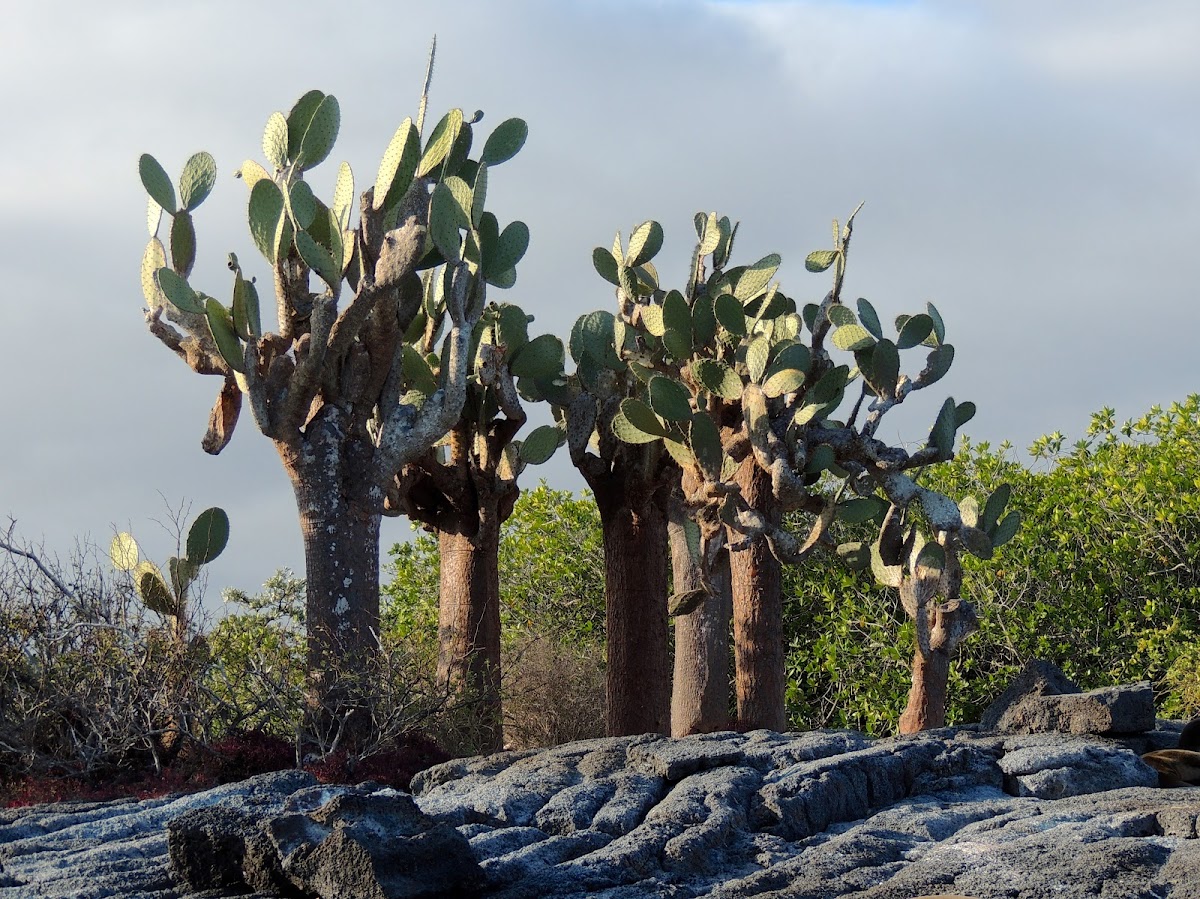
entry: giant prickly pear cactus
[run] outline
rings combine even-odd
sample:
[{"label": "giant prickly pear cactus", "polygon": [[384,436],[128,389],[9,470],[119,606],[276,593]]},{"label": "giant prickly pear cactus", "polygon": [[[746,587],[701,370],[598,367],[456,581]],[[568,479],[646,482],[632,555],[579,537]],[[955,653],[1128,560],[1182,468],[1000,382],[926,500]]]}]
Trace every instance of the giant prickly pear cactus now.
[{"label": "giant prickly pear cactus", "polygon": [[[374,182],[360,196],[354,217],[354,176],[346,162],[338,167],[332,198],[318,199],[305,176],[330,156],[340,126],[340,107],[334,96],[310,90],[286,113],[271,114],[261,141],[266,165],[247,159],[237,173],[248,187],[247,218],[251,239],[266,262],[274,290],[277,331],[266,330],[256,281],[233,254],[228,255],[233,281],[229,306],[194,287],[191,277],[197,249],[192,214],[215,183],[215,165],[206,153],[191,157],[176,187],[153,157],[143,155],[139,169],[150,200],[150,240],[143,257],[142,282],[150,331],[195,371],[224,378],[203,444],[206,452],[219,453],[231,436],[245,396],[256,426],[274,442],[294,488],[305,545],[311,693],[316,719],[332,726],[351,719],[333,709],[346,695],[337,685],[368,678],[378,635],[379,523],[388,489],[399,471],[442,438],[460,417],[468,391],[471,334],[486,304],[486,286],[511,287],[528,242],[528,229],[518,221],[503,227],[485,205],[491,171],[519,151],[528,132],[524,122],[512,118],[495,127],[476,158],[471,158],[473,130],[482,113],[467,121],[459,108],[449,111],[422,141],[425,95],[416,122],[405,118],[385,149]],[[409,351],[428,330],[430,314],[449,318],[449,329],[439,349],[438,379],[424,392],[404,391]],[[437,310],[424,304],[421,271],[439,289]],[[171,217],[169,250],[157,236],[163,211]]]},{"label": "giant prickly pear cactus", "polygon": [[[881,417],[913,391],[936,383],[947,371],[954,356],[939,313],[931,303],[923,313],[897,318],[895,338],[887,337],[870,302],[859,299],[856,314],[841,299],[855,210],[843,227],[834,222],[834,247],[808,255],[808,271],[833,271],[834,285],[822,302],[799,307],[772,282],[781,260],[773,253],[747,265],[729,266],[737,226],[713,213],[695,216],[697,242],[686,289],[663,291],[646,268],[662,241],[662,229],[653,221],[636,228],[628,246],[594,251],[596,270],[616,287],[621,311],[612,345],[593,355],[626,363],[642,385],[620,400],[610,426],[618,440],[636,445],[661,444],[684,470],[685,501],[699,529],[698,560],[706,570],[723,548],[731,552],[739,719],[745,725],[782,728],[784,689],[779,562],[799,563],[821,546],[830,546],[829,528],[836,517],[882,521],[890,503],[903,509],[918,501],[937,531],[958,535],[965,529],[955,503],[915,483],[905,472],[952,457],[956,430],[975,413],[973,404],[945,400],[925,446],[912,453],[876,438]],[[900,372],[899,352],[919,345],[928,349],[924,369],[914,378]],[[808,536],[799,540],[781,526],[784,511],[809,512],[812,522]],[[686,615],[712,591],[704,587],[673,598],[673,612]],[[833,418],[856,381],[862,384],[846,421]],[[832,494],[819,484],[824,474],[842,482]],[[836,362],[830,350],[852,353],[854,365]],[[973,551],[982,544],[967,539],[962,544]]]},{"label": "giant prickly pear cactus", "polygon": [[[510,516],[519,493],[517,479],[527,465],[545,463],[566,438],[560,428],[550,425],[539,427],[522,440],[515,439],[527,417],[513,377],[537,379],[555,375],[563,366],[564,348],[560,338],[547,334],[529,337],[530,316],[514,304],[488,305],[473,330],[466,401],[458,421],[442,441],[402,469],[389,489],[385,514],[403,513],[438,535],[440,550],[439,641],[438,680],[448,692],[470,699],[476,712],[477,752],[499,751],[503,744],[500,686],[500,607],[498,551],[501,525]],[[405,390],[428,393],[440,376],[441,360],[432,353],[439,328],[439,305],[435,283],[427,278],[425,296],[428,321],[420,345],[406,347]]]}]

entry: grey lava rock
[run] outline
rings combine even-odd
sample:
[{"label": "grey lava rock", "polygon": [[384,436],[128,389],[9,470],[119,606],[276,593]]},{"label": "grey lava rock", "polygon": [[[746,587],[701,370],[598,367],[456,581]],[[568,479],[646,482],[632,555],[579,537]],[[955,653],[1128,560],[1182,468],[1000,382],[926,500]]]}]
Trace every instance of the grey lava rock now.
[{"label": "grey lava rock", "polygon": [[[1154,788],[1155,774],[1123,740],[1062,733],[1020,735],[963,727],[875,741],[853,732],[710,734],[674,740],[653,735],[584,741],[547,750],[450,761],[416,777],[412,796],[373,785],[323,786],[297,771],[273,775],[191,796],[151,801],[50,806],[0,813],[0,899],[35,897],[176,897],[291,896],[385,899],[414,896],[600,899],[786,897],[793,899],[910,899],[931,896],[965,896],[971,899],[1200,898],[1200,790]],[[1168,738],[1178,727],[1161,721],[1156,732]]]}]

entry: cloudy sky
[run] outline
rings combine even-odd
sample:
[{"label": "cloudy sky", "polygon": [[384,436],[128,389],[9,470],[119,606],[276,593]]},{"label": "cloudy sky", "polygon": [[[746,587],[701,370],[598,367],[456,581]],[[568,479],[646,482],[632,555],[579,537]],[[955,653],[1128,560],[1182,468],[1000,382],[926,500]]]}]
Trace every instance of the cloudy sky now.
[{"label": "cloudy sky", "polygon": [[[232,175],[247,156],[259,158],[263,122],[314,86],[339,97],[343,130],[331,160],[347,159],[364,186],[397,124],[415,110],[430,35],[439,36],[430,116],[454,106],[486,112],[482,130],[514,115],[530,123],[527,147],[489,181],[489,208],[529,224],[533,242],[509,298],[537,316],[536,326],[565,335],[577,315],[612,304],[611,292],[591,268],[590,249],[652,217],[667,229],[658,271],[673,285],[685,276],[695,210],[716,210],[742,222],[737,248],[745,262],[779,251],[783,291],[803,301],[820,299],[828,280],[803,271],[806,252],[828,245],[830,223],[864,200],[851,253],[847,295],[868,297],[886,318],[936,302],[958,351],[954,369],[925,399],[894,411],[885,437],[922,440],[944,395],[979,404],[969,435],[1023,448],[1050,430],[1080,436],[1092,411],[1109,404],[1124,418],[1200,389],[1196,344],[1200,323],[1200,6],[1189,0],[977,0],[718,2],[655,0],[397,3],[91,2],[13,3],[0,34],[0,276],[0,385],[0,516],[15,517],[19,534],[63,553],[83,535],[106,544],[114,529],[132,528],[160,562],[172,547],[156,522],[181,501],[226,507],[234,524],[231,546],[211,567],[211,592],[229,584],[252,591],[280,565],[304,569],[292,493],[271,445],[245,416],[225,453],[207,457],[199,445],[219,382],[193,374],[145,331],[138,271],[146,236],[137,157],[151,151],[173,175],[198,148],[217,157],[219,184],[196,218],[201,250],[192,283],[222,297],[228,291],[227,252],[237,251],[249,273],[270,281],[245,229],[245,189]],[[560,460],[541,471],[554,486],[578,489],[583,482]],[[312,179],[320,194],[330,192],[335,165],[328,163]],[[409,533],[406,521],[385,522],[385,547]]]}]

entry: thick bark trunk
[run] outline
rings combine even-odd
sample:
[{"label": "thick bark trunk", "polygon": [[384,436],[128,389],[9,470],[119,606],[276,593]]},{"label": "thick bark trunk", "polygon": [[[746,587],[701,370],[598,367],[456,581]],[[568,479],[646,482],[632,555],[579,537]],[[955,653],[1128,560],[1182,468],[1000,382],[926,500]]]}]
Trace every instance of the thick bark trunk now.
[{"label": "thick bark trunk", "polygon": [[950,654],[939,650],[933,650],[927,656],[919,651],[915,652],[912,673],[912,683],[906,708],[900,719],[898,731],[902,734],[910,734],[933,728],[939,728],[945,726],[948,676],[950,664]]},{"label": "thick bark trunk", "polygon": [[[722,730],[729,728],[729,632],[731,616],[729,557],[725,551],[718,555],[716,570],[710,572],[710,582],[716,592],[689,614],[675,616],[674,671],[671,704],[671,734],[676,737]],[[683,524],[673,520],[668,525],[673,577],[673,588],[676,593],[700,587],[700,572],[690,553]]]},{"label": "thick bark trunk", "polygon": [[648,733],[670,734],[670,671],[668,647],[666,506],[649,499],[637,511],[621,500],[622,491],[615,491],[614,502],[606,502],[596,493],[601,507],[604,545],[607,628],[607,733],[612,736]]},{"label": "thick bark trunk", "polygon": [[[782,587],[782,566],[763,539],[757,539],[749,548],[730,554],[738,726],[745,729],[763,728],[778,731],[786,730]],[[772,493],[770,477],[748,456],[735,475],[745,500],[765,515],[771,523],[778,525],[783,517],[780,508]],[[731,543],[741,539],[737,533],[730,533]]]},{"label": "thick bark trunk", "polygon": [[481,752],[499,752],[503,744],[501,682],[499,586],[498,560],[499,518],[488,516],[489,527],[482,524],[475,534],[443,530],[439,532],[440,574],[438,683],[451,694],[459,695],[472,703],[478,728],[477,749]]}]

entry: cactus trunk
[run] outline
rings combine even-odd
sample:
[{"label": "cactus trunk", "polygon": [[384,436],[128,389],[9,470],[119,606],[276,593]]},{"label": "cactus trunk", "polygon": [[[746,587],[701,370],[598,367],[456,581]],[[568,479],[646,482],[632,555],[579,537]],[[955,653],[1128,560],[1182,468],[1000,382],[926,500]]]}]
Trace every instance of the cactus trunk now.
[{"label": "cactus trunk", "polygon": [[[784,654],[781,563],[775,558],[765,540],[758,538],[749,548],[732,553],[730,560],[733,607],[733,623],[738,727],[746,729],[763,728],[778,731],[786,730]],[[748,505],[761,511],[772,525],[779,526],[783,517],[779,502],[773,495],[770,476],[757,465],[752,457],[747,457],[736,472],[736,480]],[[737,533],[730,533],[731,544],[741,538]]]},{"label": "cactus trunk", "polygon": [[[732,608],[728,553],[721,553],[709,578],[716,592],[689,614],[675,616],[675,649],[671,704],[672,735],[676,737],[724,730],[729,727],[729,632]],[[689,550],[683,525],[673,519],[668,526],[673,577],[673,590],[678,593],[700,587],[700,571]]]},{"label": "cactus trunk", "polygon": [[[306,562],[306,619],[308,638],[307,662],[310,724],[328,738],[336,738],[351,745],[368,733],[371,721],[364,704],[371,690],[379,651],[379,546],[381,514],[370,498],[367,481],[361,475],[373,449],[368,436],[346,438],[343,429],[346,424],[335,406],[325,405],[309,423],[299,445],[277,444],[296,496]],[[352,707],[363,711],[350,714]]]},{"label": "cactus trunk", "polygon": [[499,751],[503,745],[502,726],[498,550],[500,517],[480,516],[479,526],[472,534],[465,528],[439,531],[440,576],[438,682],[450,695],[457,695],[471,702],[474,710],[473,723],[477,728],[476,749],[483,753]]},{"label": "cactus trunk", "polygon": [[670,670],[668,650],[667,575],[667,516],[665,502],[659,498],[664,491],[655,491],[638,502],[633,501],[619,472],[606,483],[592,485],[601,513],[604,546],[607,629],[607,731],[610,736],[650,733],[670,734]]},{"label": "cactus trunk", "polygon": [[944,726],[950,661],[949,653],[939,650],[933,650],[927,655],[918,650],[914,655],[912,671],[912,683],[906,708],[899,721],[899,733],[912,734],[920,731]]}]

